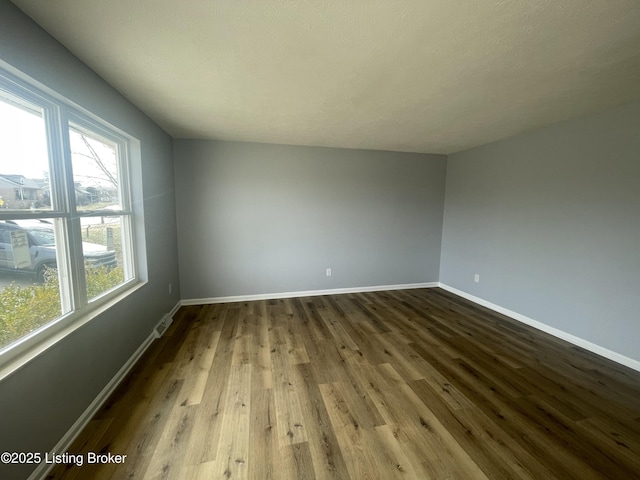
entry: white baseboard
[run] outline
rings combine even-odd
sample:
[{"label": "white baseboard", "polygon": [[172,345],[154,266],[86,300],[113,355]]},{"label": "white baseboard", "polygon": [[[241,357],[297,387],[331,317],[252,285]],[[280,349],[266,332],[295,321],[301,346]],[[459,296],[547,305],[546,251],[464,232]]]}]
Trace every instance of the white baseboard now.
[{"label": "white baseboard", "polygon": [[171,319],[175,315],[181,306],[182,304],[183,303],[179,300],[169,313],[167,314]]},{"label": "white baseboard", "polygon": [[181,300],[181,305],[195,305],[240,302],[247,301],[266,300],[301,297],[355,293],[371,292],[393,290],[401,290],[423,288],[431,288],[439,286],[439,282],[430,282],[426,283],[418,283],[375,286],[345,288],[321,290],[303,291],[246,295],[219,297],[212,297]]},{"label": "white baseboard", "polygon": [[591,352],[640,372],[640,361],[627,357],[586,340],[563,331],[500,306],[487,301],[483,299],[445,284],[439,283],[441,288],[466,299],[525,324],[573,344]]},{"label": "white baseboard", "polygon": [[[74,441],[118,386],[156,338],[155,328],[136,350],[110,381],[102,390],[51,451],[51,453],[67,452]],[[49,472],[55,465],[42,462],[38,466],[27,479],[30,480],[45,479]],[[179,301],[168,314],[171,319],[180,306]]]}]

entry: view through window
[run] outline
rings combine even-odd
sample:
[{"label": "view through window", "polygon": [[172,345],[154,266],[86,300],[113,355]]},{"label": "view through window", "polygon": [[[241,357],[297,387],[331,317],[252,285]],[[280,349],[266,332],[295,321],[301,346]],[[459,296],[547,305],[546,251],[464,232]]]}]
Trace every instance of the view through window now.
[{"label": "view through window", "polygon": [[0,76],[0,351],[57,320],[68,317],[106,296],[134,278],[132,219],[127,139],[112,129],[27,86],[21,85]]}]

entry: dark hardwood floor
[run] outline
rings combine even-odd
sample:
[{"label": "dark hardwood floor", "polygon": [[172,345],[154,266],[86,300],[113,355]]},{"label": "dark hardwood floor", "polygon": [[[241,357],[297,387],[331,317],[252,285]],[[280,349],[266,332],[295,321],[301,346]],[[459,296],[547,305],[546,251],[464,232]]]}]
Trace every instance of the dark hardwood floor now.
[{"label": "dark hardwood floor", "polygon": [[438,289],[409,290],[182,307],[167,333],[150,347],[142,359],[73,445],[69,453],[98,452],[127,455],[124,464],[59,466],[49,474],[51,479],[236,479],[464,479],[640,479],[640,374]]}]

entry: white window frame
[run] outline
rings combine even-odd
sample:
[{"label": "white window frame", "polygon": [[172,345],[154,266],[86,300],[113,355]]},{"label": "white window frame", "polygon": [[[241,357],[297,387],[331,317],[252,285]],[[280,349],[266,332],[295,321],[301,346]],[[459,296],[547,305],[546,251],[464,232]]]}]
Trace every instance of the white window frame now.
[{"label": "white window frame", "polygon": [[[134,212],[134,187],[142,187],[132,180],[133,172],[140,167],[133,164],[133,159],[140,160],[139,141],[116,127],[106,122],[0,60],[0,90],[20,98],[43,109],[49,158],[49,177],[51,208],[32,211],[12,211],[7,213],[0,211],[0,220],[45,218],[58,219],[54,223],[62,315],[6,346],[0,349],[0,380],[55,344],[75,330],[125,298],[146,283],[141,280],[139,257],[144,251],[144,239],[136,239],[136,226],[142,223],[141,212]],[[121,231],[124,239],[122,254],[125,280],[115,288],[92,299],[87,298],[81,231],[81,217],[104,216],[105,211],[78,212],[76,203],[69,134],[69,128],[85,130],[113,142],[118,151],[118,174],[121,210],[107,212],[112,216],[119,216],[121,220]]]}]

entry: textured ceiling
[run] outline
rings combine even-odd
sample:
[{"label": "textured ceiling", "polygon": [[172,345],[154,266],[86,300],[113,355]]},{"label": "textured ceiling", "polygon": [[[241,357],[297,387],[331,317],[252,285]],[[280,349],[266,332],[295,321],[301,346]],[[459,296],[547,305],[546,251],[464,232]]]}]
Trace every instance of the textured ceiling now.
[{"label": "textured ceiling", "polygon": [[636,0],[350,0],[294,1],[236,0],[13,0],[14,3],[174,137],[215,139],[436,153],[452,153],[640,97],[640,2]]}]

